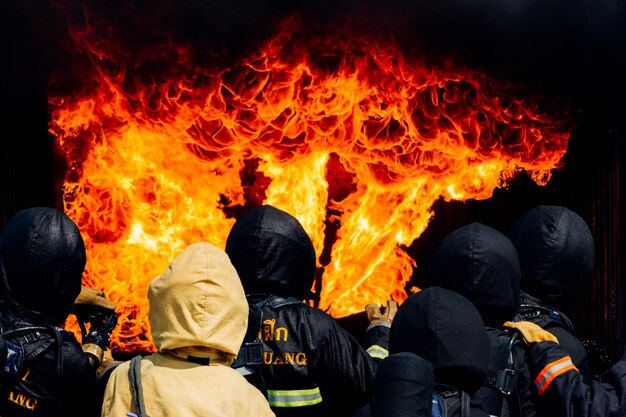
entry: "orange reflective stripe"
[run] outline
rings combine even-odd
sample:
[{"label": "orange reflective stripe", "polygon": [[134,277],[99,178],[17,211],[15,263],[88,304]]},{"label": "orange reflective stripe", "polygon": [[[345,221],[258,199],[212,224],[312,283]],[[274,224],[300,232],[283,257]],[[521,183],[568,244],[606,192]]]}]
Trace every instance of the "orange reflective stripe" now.
[{"label": "orange reflective stripe", "polygon": [[565,362],[570,361],[571,363],[571,357],[567,356],[564,357],[556,361],[552,362],[545,366],[535,379],[534,381],[535,385],[542,379],[543,379],[545,374],[549,372],[552,366],[555,366]]},{"label": "orange reflective stripe", "polygon": [[553,380],[558,376],[570,370],[579,370],[574,366],[570,356],[566,356],[545,366],[535,379],[534,383],[538,391],[539,395],[543,394]]}]

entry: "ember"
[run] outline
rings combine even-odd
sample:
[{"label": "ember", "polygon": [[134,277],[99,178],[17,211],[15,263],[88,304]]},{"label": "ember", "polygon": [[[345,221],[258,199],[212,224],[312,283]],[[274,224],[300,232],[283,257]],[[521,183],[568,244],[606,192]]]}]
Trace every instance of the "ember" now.
[{"label": "ember", "polygon": [[[116,303],[121,322],[112,338],[115,351],[154,350],[148,335],[146,286],[188,244],[204,240],[223,247],[235,214],[257,204],[268,203],[296,215],[312,238],[318,255],[325,253],[319,306],[337,318],[359,312],[367,302],[383,302],[390,297],[404,301],[415,261],[404,251],[427,227],[435,200],[485,199],[523,169],[539,184],[546,184],[567,150],[569,131],[561,115],[547,113],[538,99],[521,96],[512,86],[450,61],[444,68],[408,57],[391,44],[358,35],[299,37],[290,29],[265,43],[256,55],[219,67],[199,64],[188,47],[170,42],[131,56],[116,48],[112,40],[88,27],[72,34],[85,59],[75,65],[72,92],[64,91],[66,73],[53,82],[49,101],[52,132],[68,165],[64,186],[64,210],[80,226],[89,253],[84,283],[102,289]],[[327,239],[326,223],[338,224],[337,236]]]}]

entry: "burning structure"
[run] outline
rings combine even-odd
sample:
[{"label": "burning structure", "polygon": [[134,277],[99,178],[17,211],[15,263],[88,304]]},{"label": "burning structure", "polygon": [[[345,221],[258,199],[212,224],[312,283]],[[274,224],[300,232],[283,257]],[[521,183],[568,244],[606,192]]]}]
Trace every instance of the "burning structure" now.
[{"label": "burning structure", "polygon": [[[382,302],[390,296],[400,301],[419,288],[419,271],[428,254],[426,247],[442,230],[450,230],[481,202],[500,190],[526,187],[517,198],[525,202],[516,208],[500,200],[485,206],[484,216],[496,214],[501,230],[534,202],[568,205],[589,219],[603,254],[593,292],[607,291],[587,330],[598,340],[623,325],[617,251],[619,155],[612,146],[616,132],[607,133],[596,154],[615,158],[594,176],[570,176],[570,182],[588,178],[587,196],[573,190],[574,200],[550,188],[551,178],[577,161],[568,154],[585,139],[604,119],[586,106],[595,102],[591,90],[612,104],[612,89],[587,89],[580,95],[567,90],[579,77],[564,73],[554,84],[554,68],[531,82],[519,72],[525,65],[505,65],[484,51],[475,54],[462,35],[465,20],[482,19],[484,33],[473,37],[477,43],[488,42],[487,14],[452,3],[447,11],[434,6],[396,4],[398,11],[377,10],[340,3],[330,15],[325,2],[306,7],[268,3],[264,14],[252,16],[260,5],[233,6],[189,1],[179,5],[127,3],[101,5],[96,2],[78,2],[67,8],[50,1],[39,13],[52,18],[54,65],[45,75],[45,127],[39,124],[38,136],[51,141],[58,159],[53,184],[58,203],[79,226],[87,244],[88,260],[84,283],[104,289],[117,306],[121,324],[113,335],[114,349],[121,352],[153,349],[147,335],[147,284],[187,244],[202,240],[223,246],[230,227],[245,210],[267,202],[295,215],[309,232],[317,249],[319,271],[315,290],[320,296],[319,307],[338,318],[356,314],[368,302]],[[443,36],[423,15],[448,19]],[[594,194],[599,181],[605,188],[602,199]],[[605,328],[598,324],[601,316],[614,318]],[[526,49],[512,41],[511,47],[521,53]],[[503,45],[492,39],[496,51],[502,52]],[[42,23],[39,15],[25,21]]]}]

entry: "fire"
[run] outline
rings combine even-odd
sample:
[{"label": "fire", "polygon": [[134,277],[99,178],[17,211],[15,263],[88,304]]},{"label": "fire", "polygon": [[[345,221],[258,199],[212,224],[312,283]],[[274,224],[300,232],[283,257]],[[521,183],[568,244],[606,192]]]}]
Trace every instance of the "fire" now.
[{"label": "fire", "polygon": [[[435,200],[484,199],[523,169],[539,184],[546,184],[553,169],[560,167],[570,135],[562,117],[542,111],[539,100],[520,96],[512,86],[460,65],[435,66],[408,57],[392,45],[362,36],[299,38],[286,31],[265,43],[256,54],[229,65],[211,67],[195,63],[191,49],[171,43],[130,58],[88,28],[72,37],[84,53],[70,92],[60,77],[52,81],[49,100],[51,115],[50,129],[68,165],[63,191],[65,212],[78,223],[87,244],[88,260],[84,283],[104,290],[117,307],[120,325],[113,334],[114,351],[153,351],[147,320],[147,286],[187,244],[205,240],[222,247],[235,218],[252,205],[270,204],[294,214],[312,237],[323,272],[319,306],[337,318],[361,311],[367,302],[404,301],[415,261],[404,251],[427,227]],[[328,236],[330,222],[338,228],[336,236]]]}]

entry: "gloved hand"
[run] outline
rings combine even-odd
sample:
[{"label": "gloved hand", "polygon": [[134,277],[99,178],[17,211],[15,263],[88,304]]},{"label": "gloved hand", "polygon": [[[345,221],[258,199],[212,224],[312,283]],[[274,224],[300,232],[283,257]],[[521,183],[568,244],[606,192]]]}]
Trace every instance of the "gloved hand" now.
[{"label": "gloved hand", "polygon": [[115,310],[115,304],[106,298],[104,292],[91,287],[81,286],[81,291],[77,298],[75,299],[74,306],[91,306],[101,308],[105,310]]},{"label": "gloved hand", "polygon": [[525,321],[512,322],[508,321],[502,325],[506,328],[519,332],[526,345],[547,341],[559,343],[557,338],[551,333],[545,330],[536,324],[531,322]]},{"label": "gloved hand", "polygon": [[91,325],[87,333],[82,336],[82,344],[94,344],[98,346],[102,349],[108,349],[110,342],[110,336],[117,323],[117,317],[114,313],[106,315],[98,315],[91,319],[90,320]]},{"label": "gloved hand", "polygon": [[115,360],[113,357],[110,348],[104,349],[102,361],[95,374],[99,377],[110,371],[118,365],[122,363],[122,361]]},{"label": "gloved hand", "polygon": [[396,314],[398,309],[398,305],[396,301],[392,300],[388,300],[385,307],[382,312],[377,304],[370,303],[365,306],[365,310],[369,323],[368,329],[375,326],[380,325],[390,327],[393,320]]},{"label": "gloved hand", "polygon": [[110,336],[117,323],[117,317],[115,313],[115,304],[108,300],[103,292],[90,287],[83,286],[79,295],[75,301],[73,311],[76,316],[81,330],[83,351],[89,358],[95,367],[98,367],[102,362],[104,351],[109,348],[110,340]]}]

